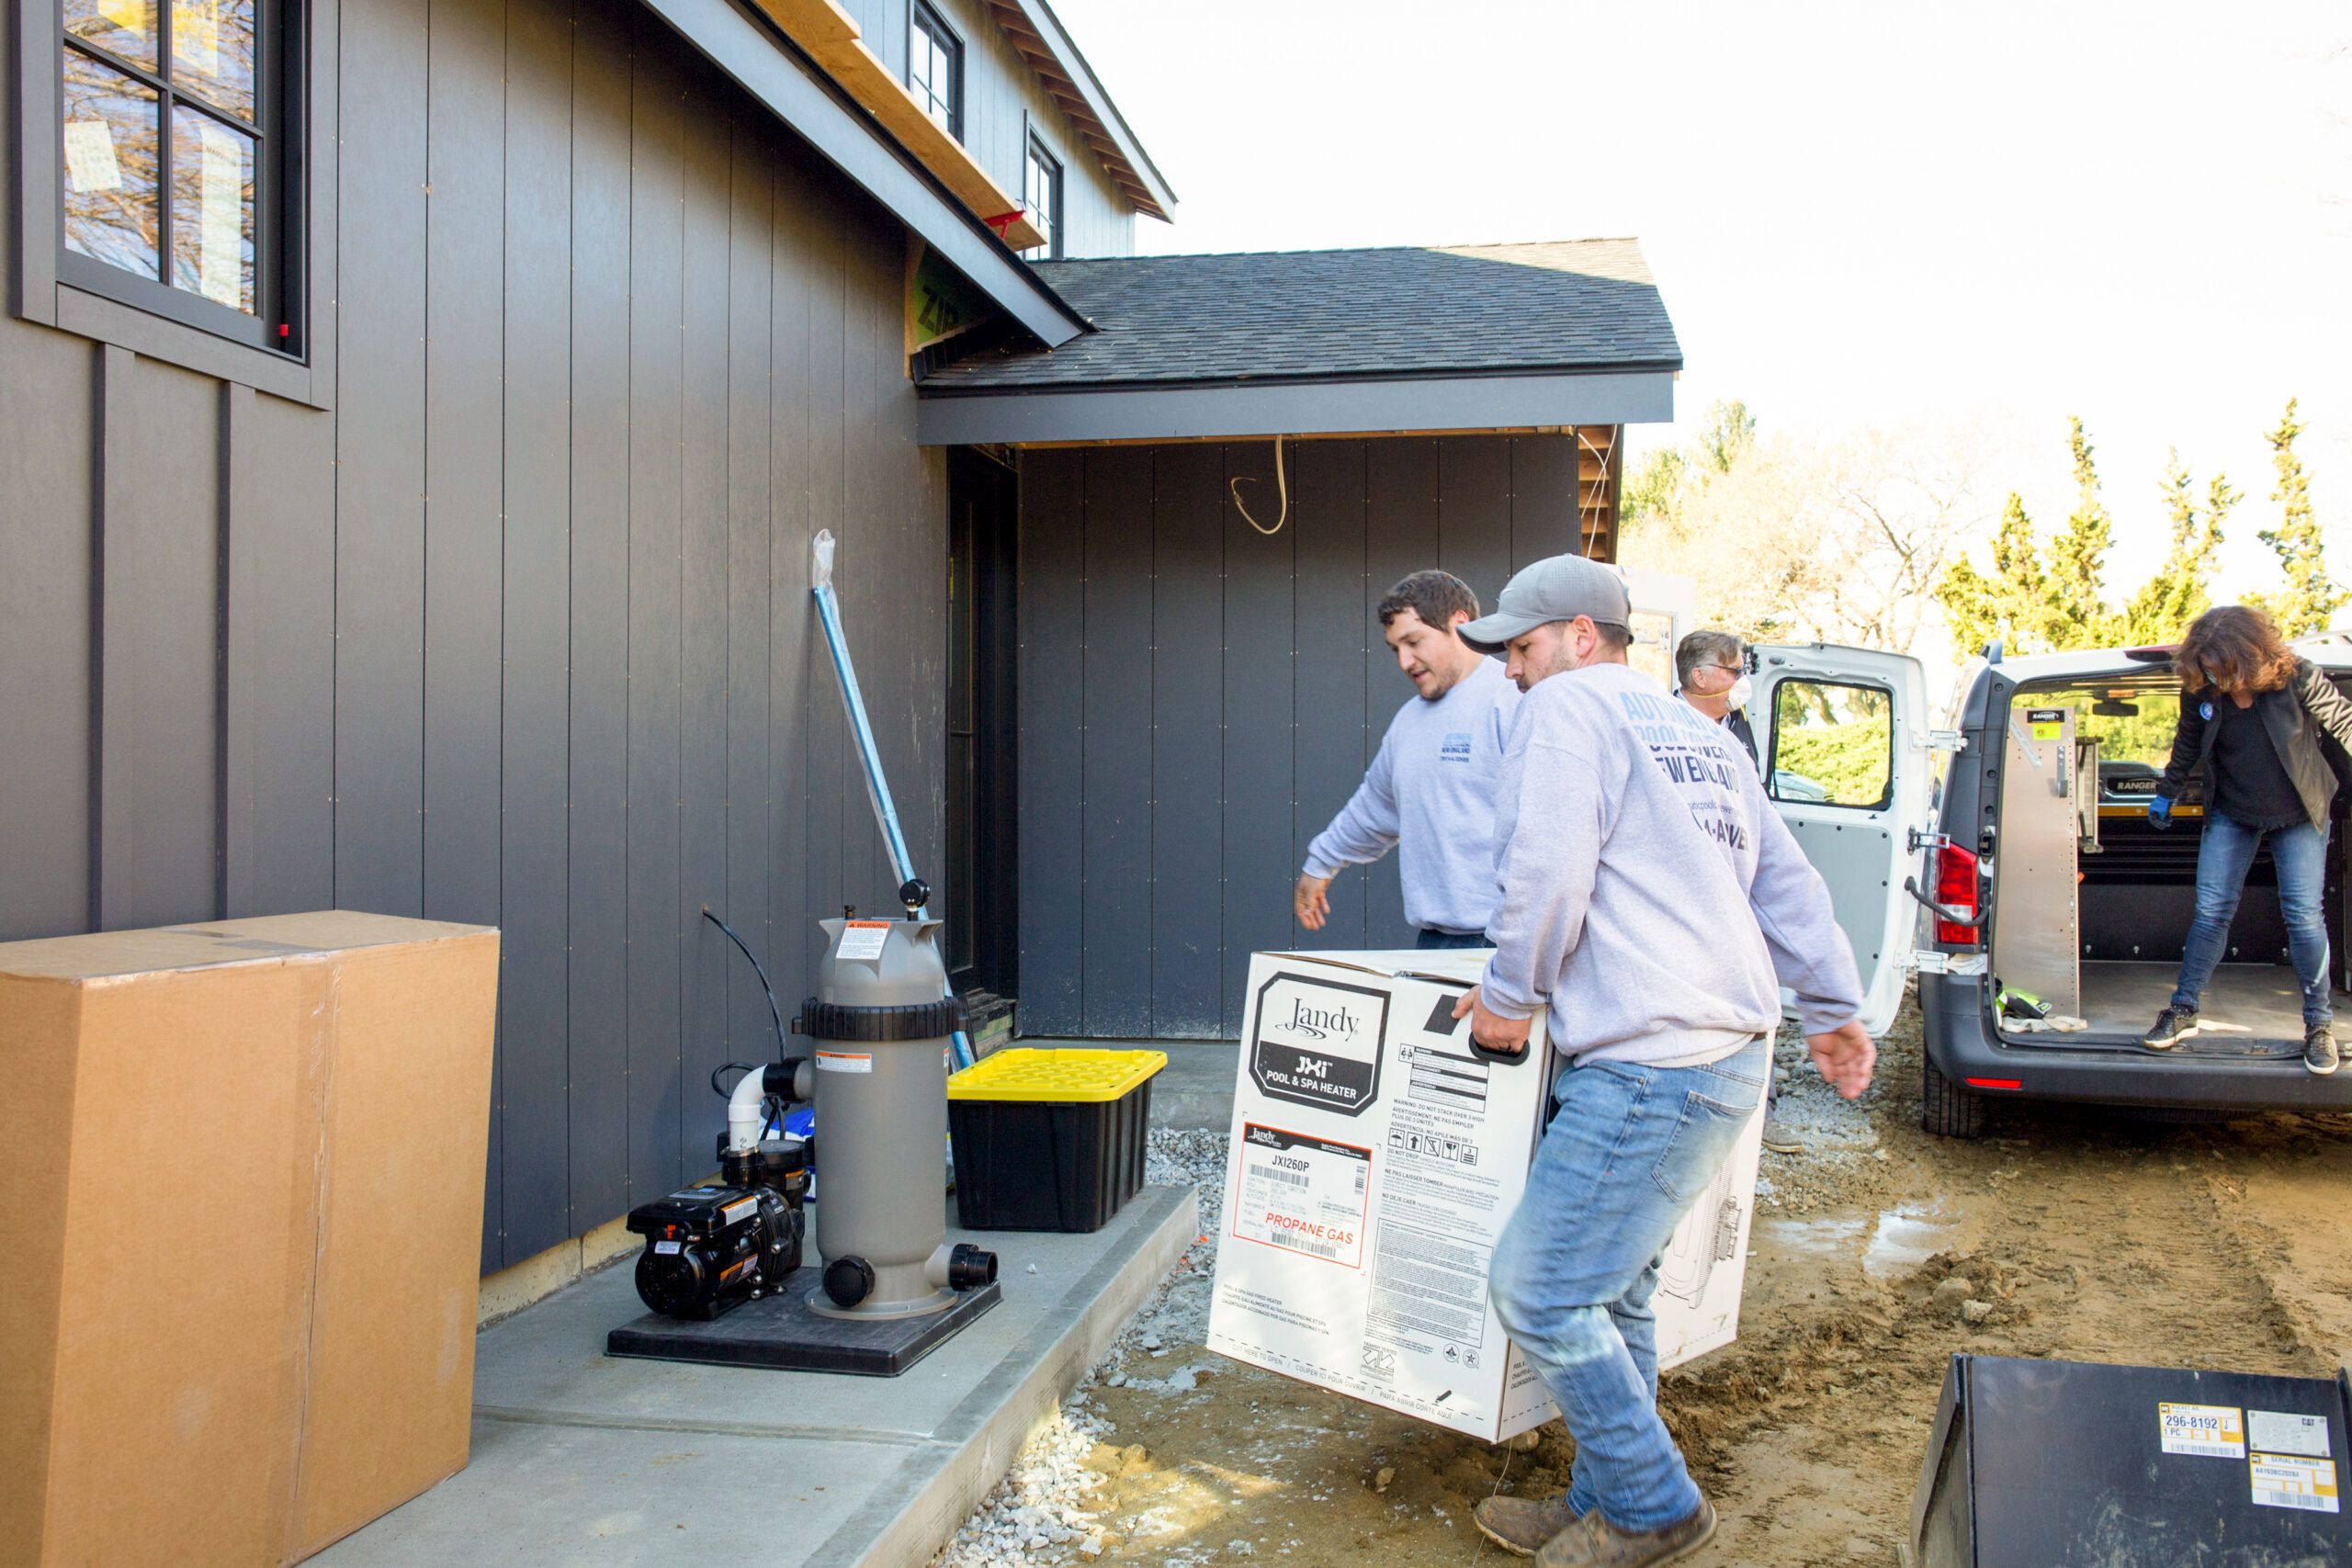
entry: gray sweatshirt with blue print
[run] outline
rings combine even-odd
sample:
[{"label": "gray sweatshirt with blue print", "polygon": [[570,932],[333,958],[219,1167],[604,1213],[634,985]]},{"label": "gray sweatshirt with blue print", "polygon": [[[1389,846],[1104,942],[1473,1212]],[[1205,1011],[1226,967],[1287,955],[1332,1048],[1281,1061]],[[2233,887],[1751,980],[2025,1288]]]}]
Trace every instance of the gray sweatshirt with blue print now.
[{"label": "gray sweatshirt with blue print", "polygon": [[1521,695],[1498,661],[1483,658],[1474,671],[1433,702],[1414,695],[1395,716],[1357,791],[1327,829],[1309,844],[1303,867],[1308,874],[1328,879],[1347,864],[1374,862],[1393,848],[1398,848],[1406,919],[1415,927],[1461,932],[1482,932],[1493,907],[1496,788],[1507,738]]},{"label": "gray sweatshirt with blue print", "polygon": [[1546,1035],[1567,1058],[1688,1065],[1721,1058],[1779,1024],[1781,985],[1792,988],[1804,1031],[1819,1033],[1858,1017],[1862,994],[1851,951],[1835,919],[1827,888],[1765,796],[1758,773],[1724,728],[1673,697],[1656,681],[1622,664],[1603,663],[1547,678],[1526,695],[1503,762],[1497,810],[1498,907],[1487,928],[1498,949],[1486,969],[1483,1000],[1497,1014],[1521,1019],[1546,1011]]}]

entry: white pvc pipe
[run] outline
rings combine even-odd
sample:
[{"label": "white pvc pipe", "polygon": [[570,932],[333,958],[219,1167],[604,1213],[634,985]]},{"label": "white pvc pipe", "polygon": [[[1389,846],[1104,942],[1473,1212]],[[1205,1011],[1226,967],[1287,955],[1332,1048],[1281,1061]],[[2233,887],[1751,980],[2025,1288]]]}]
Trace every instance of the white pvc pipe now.
[{"label": "white pvc pipe", "polygon": [[757,1149],[765,1120],[763,1110],[765,1069],[755,1066],[743,1075],[730,1095],[728,1106],[729,1149],[734,1152],[746,1152]]}]

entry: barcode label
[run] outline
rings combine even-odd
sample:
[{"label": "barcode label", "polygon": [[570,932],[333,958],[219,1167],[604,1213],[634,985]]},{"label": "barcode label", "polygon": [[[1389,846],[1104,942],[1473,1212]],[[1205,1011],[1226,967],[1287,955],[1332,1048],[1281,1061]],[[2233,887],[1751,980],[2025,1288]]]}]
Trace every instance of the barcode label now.
[{"label": "barcode label", "polygon": [[2249,1458],[2252,1500],[2256,1505],[2333,1514],[2339,1511],[2339,1497],[2333,1459],[2275,1455],[2255,1452]]},{"label": "barcode label", "polygon": [[1302,1190],[1308,1188],[1312,1184],[1306,1175],[1253,1164],[1250,1168],[1252,1175]]},{"label": "barcode label", "polygon": [[1271,1238],[1278,1245],[1325,1258],[1337,1258],[1341,1251],[1338,1247],[1280,1230],[1271,1232]]}]

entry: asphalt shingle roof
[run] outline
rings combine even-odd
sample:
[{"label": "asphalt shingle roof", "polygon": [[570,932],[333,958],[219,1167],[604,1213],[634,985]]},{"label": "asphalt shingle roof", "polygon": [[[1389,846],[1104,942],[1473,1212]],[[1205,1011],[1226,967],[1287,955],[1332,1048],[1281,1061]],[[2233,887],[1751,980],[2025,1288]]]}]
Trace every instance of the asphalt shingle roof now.
[{"label": "asphalt shingle roof", "polygon": [[997,349],[934,369],[923,384],[933,393],[1146,384],[1680,368],[1683,360],[1670,321],[1635,240],[1600,239],[1512,244],[1106,258],[1035,264],[1038,276],[1098,328],[1056,349]]}]

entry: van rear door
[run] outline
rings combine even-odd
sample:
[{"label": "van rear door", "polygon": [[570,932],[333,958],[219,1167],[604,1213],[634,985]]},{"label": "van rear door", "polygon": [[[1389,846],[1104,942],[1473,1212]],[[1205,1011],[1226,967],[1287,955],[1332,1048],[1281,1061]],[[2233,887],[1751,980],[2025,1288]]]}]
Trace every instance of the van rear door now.
[{"label": "van rear door", "polygon": [[1758,743],[1768,795],[1829,888],[1838,920],[1851,944],[1865,989],[1861,1022],[1875,1036],[1892,1027],[1904,994],[1917,908],[1901,888],[1911,829],[1929,829],[1932,758],[1923,666],[1908,655],[1827,645],[1757,647],[1751,655],[1755,691],[1747,712]]}]

